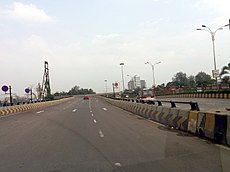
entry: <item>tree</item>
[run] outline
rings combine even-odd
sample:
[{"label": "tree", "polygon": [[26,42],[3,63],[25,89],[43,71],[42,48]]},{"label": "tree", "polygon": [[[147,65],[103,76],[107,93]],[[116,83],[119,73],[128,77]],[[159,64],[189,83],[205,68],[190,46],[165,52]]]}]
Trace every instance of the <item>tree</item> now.
[{"label": "tree", "polygon": [[207,74],[204,72],[199,72],[195,77],[195,79],[197,86],[205,86],[209,84],[212,84],[213,82],[211,76]]},{"label": "tree", "polygon": [[71,88],[71,90],[69,90],[68,94],[71,95],[78,95],[91,94],[95,94],[95,93],[91,88],[89,89],[85,89],[81,88],[78,86],[73,86],[75,87]]},{"label": "tree", "polygon": [[179,83],[177,82],[168,82],[166,86],[166,87],[170,87],[174,86],[179,87]]},{"label": "tree", "polygon": [[78,92],[80,88],[79,86],[74,86],[74,87],[70,89],[72,90],[69,90],[68,94],[71,95],[77,95]]},{"label": "tree", "polygon": [[229,62],[228,66],[224,66],[221,71],[220,75],[221,79],[224,83],[226,83],[230,82],[230,64]]},{"label": "tree", "polygon": [[187,73],[179,72],[177,73],[176,73],[172,79],[173,82],[178,83],[178,85],[181,87],[189,85],[188,84],[188,80],[186,74]]},{"label": "tree", "polygon": [[196,86],[195,77],[196,76],[190,75],[188,78],[188,85],[191,87],[195,87]]}]

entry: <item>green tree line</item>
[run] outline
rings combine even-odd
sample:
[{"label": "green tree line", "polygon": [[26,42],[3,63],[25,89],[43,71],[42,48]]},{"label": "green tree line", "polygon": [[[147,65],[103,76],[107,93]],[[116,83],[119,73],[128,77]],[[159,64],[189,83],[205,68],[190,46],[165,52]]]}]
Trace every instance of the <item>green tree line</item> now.
[{"label": "green tree line", "polygon": [[56,96],[60,96],[75,95],[80,95],[91,94],[95,94],[95,92],[90,88],[91,89],[80,88],[80,87],[76,85],[77,86],[72,87],[68,92],[63,91],[61,92],[57,92],[53,95]]}]

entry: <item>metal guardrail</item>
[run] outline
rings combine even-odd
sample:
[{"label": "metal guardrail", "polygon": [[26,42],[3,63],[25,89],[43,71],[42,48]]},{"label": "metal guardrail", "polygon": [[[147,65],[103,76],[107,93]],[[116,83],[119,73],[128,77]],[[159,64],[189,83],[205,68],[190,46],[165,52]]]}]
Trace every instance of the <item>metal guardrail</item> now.
[{"label": "metal guardrail", "polygon": [[158,106],[162,106],[163,104],[161,103],[169,103],[171,104],[171,108],[175,108],[177,107],[176,104],[186,104],[190,105],[191,109],[189,110],[200,111],[198,103],[193,101],[178,101],[170,100],[172,101],[162,100],[157,100],[159,99],[154,100],[150,100],[138,99],[122,98],[118,98],[108,97],[116,100],[128,101],[131,102],[140,103],[144,104],[144,103],[152,105],[158,104]]}]

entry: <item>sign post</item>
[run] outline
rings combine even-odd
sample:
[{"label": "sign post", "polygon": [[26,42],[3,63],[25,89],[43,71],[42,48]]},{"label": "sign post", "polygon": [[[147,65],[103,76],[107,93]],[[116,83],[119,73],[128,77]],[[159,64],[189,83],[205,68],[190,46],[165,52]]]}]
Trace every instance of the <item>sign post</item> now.
[{"label": "sign post", "polygon": [[12,89],[10,85],[9,87],[5,85],[3,86],[2,87],[2,91],[6,92],[5,93],[6,94],[8,93],[6,93],[9,89],[10,101],[10,106],[14,105],[13,104],[12,99],[12,92],[11,91]]},{"label": "sign post", "polygon": [[30,100],[32,104],[32,88],[30,89],[31,88],[26,88],[25,91],[28,95],[29,92],[31,97]]}]

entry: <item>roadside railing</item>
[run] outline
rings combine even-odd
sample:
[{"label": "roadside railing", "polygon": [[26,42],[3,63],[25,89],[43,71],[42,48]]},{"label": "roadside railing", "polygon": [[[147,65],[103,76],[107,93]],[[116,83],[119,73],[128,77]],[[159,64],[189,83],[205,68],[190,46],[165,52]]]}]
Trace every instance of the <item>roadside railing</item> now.
[{"label": "roadside railing", "polygon": [[122,98],[118,98],[108,97],[116,100],[119,100],[131,102],[146,104],[155,105],[157,103],[158,106],[163,106],[163,103],[169,103],[171,106],[171,108],[176,108],[177,106],[177,104],[183,104],[190,105],[190,110],[196,111],[200,111],[198,103],[194,101],[179,101],[169,100],[171,101],[165,100],[157,100],[159,99],[154,100],[138,99]]}]

